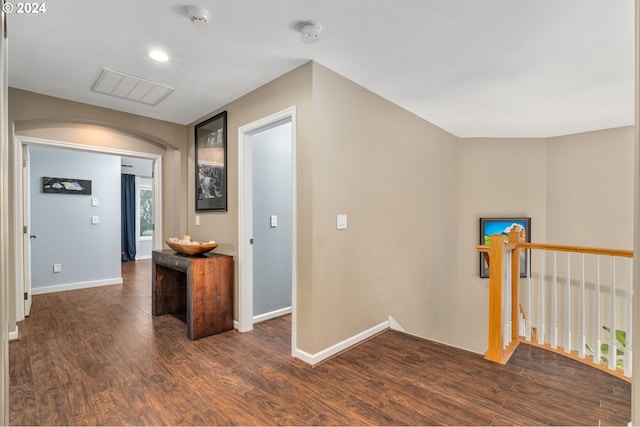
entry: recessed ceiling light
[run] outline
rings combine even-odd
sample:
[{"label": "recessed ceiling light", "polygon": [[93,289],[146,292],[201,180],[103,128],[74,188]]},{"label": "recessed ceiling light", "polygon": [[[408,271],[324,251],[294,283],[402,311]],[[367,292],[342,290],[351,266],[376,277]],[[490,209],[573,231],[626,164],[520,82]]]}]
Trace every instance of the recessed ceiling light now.
[{"label": "recessed ceiling light", "polygon": [[157,50],[152,50],[149,54],[150,57],[155,60],[159,62],[166,62],[170,59],[169,58],[167,54],[161,51]]}]

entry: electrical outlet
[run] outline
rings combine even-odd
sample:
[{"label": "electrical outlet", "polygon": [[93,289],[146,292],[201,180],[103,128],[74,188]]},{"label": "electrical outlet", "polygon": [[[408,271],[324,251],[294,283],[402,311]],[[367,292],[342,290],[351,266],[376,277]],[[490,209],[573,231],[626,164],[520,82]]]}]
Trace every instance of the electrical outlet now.
[{"label": "electrical outlet", "polygon": [[54,273],[58,273],[61,272],[61,264],[57,263],[55,264],[53,264],[53,271]]}]

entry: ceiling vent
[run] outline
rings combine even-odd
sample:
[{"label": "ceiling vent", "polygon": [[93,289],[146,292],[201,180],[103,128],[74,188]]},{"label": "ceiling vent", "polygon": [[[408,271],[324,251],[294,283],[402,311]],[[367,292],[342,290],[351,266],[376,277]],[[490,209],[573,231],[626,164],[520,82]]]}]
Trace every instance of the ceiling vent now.
[{"label": "ceiling vent", "polygon": [[172,93],[175,89],[169,86],[157,83],[128,74],[116,71],[103,67],[99,76],[91,88],[92,91],[125,99],[141,103],[148,105],[155,106]]}]

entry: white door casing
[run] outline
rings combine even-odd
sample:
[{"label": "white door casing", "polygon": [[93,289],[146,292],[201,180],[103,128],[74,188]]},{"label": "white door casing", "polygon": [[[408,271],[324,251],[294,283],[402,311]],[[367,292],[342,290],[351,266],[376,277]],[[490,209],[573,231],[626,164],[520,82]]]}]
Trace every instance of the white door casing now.
[{"label": "white door casing", "polygon": [[291,187],[292,195],[292,265],[292,343],[291,352],[292,356],[296,347],[296,326],[297,314],[296,310],[297,278],[297,145],[296,107],[294,106],[240,127],[238,131],[238,268],[239,275],[238,280],[239,296],[238,331],[247,332],[253,329],[253,252],[251,243],[253,228],[252,162],[250,146],[251,135],[261,130],[291,121],[291,131],[292,183]]},{"label": "white door casing", "polygon": [[22,175],[24,192],[23,203],[23,266],[23,294],[18,293],[18,297],[23,296],[24,316],[29,316],[31,309],[32,298],[31,287],[31,242],[32,238],[38,238],[31,229],[30,201],[31,189],[30,174],[29,170],[30,166],[30,153],[28,145],[22,145],[23,159]]},{"label": "white door casing", "polygon": [[[67,142],[28,137],[16,135],[15,139],[14,162],[14,205],[15,209],[14,216],[14,239],[16,243],[14,248],[16,279],[16,322],[24,320],[25,314],[25,307],[24,292],[29,292],[29,299],[31,294],[30,287],[31,283],[25,282],[25,269],[29,266],[27,258],[30,254],[29,245],[25,243],[31,233],[30,226],[25,220],[25,213],[29,208],[29,195],[25,188],[29,178],[28,162],[24,163],[25,157],[23,152],[27,146],[40,146],[53,147],[130,157],[136,157],[145,158],[153,161],[153,215],[155,226],[153,238],[153,250],[161,250],[163,245],[162,231],[162,155],[145,153],[98,146],[92,146]],[[27,237],[23,232],[27,226]]]}]

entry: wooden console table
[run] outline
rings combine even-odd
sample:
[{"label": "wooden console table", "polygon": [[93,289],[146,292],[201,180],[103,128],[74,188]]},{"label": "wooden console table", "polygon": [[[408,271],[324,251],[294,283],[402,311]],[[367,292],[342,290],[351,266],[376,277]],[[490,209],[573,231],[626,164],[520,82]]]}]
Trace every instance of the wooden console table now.
[{"label": "wooden console table", "polygon": [[186,311],[187,334],[190,340],[196,340],[210,335],[233,329],[233,256],[210,253],[197,256],[182,255],[170,250],[152,251],[152,312],[154,316],[175,312]]}]

